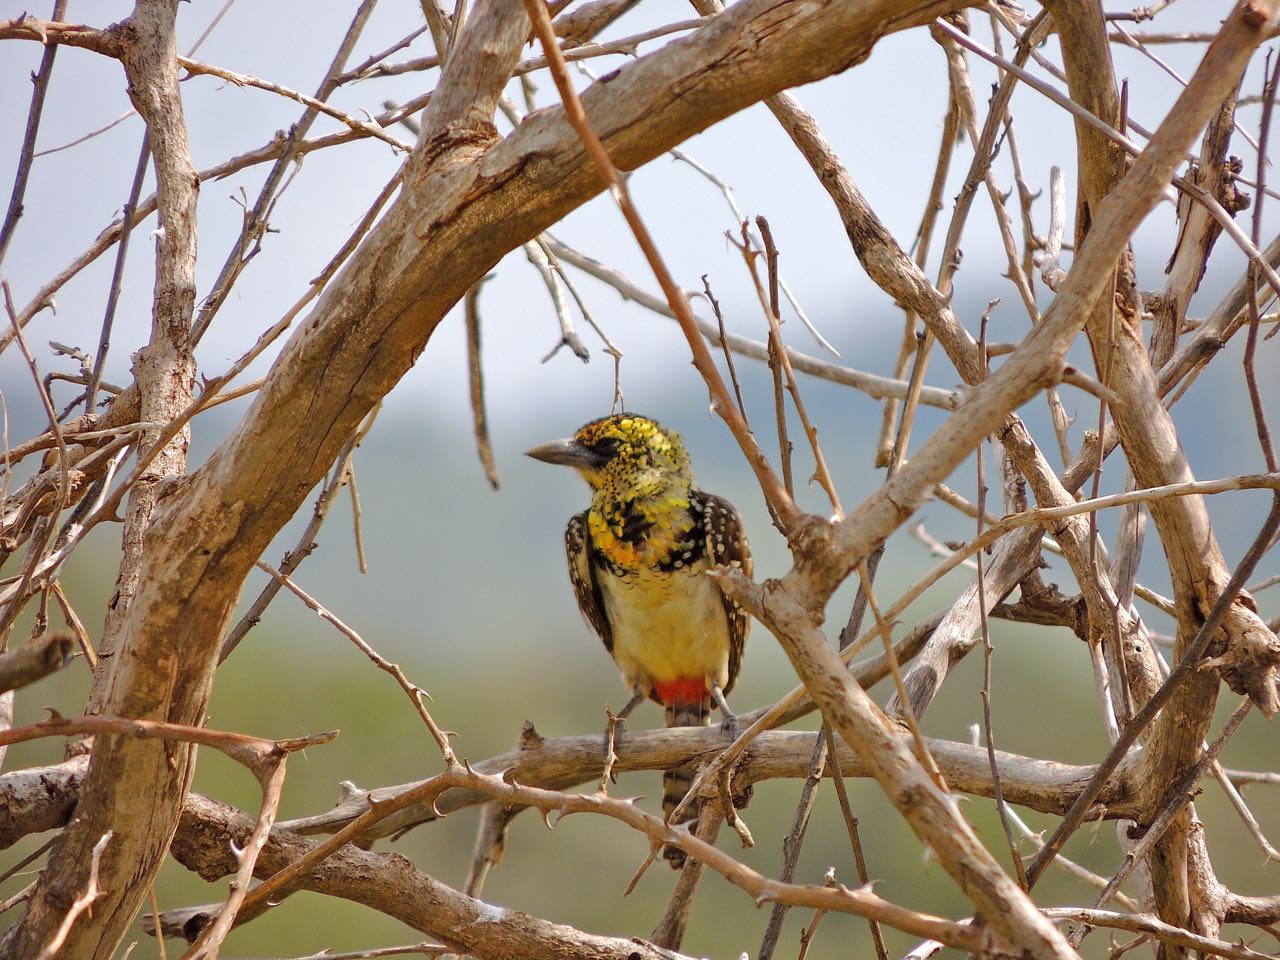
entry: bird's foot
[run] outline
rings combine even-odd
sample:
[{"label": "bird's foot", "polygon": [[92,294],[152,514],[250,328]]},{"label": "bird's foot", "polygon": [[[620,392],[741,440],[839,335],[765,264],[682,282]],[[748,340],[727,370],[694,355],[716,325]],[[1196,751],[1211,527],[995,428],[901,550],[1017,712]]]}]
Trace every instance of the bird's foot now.
[{"label": "bird's foot", "polygon": [[721,730],[736,740],[740,733],[740,725],[737,715],[730,709],[720,686],[716,684],[711,686],[711,694],[722,716]]},{"label": "bird's foot", "polygon": [[[680,870],[685,866],[687,859],[686,853],[678,847],[667,845],[662,848],[662,857],[673,870]],[[696,834],[699,821],[695,818],[690,820],[684,821],[680,824],[681,828],[687,828],[692,833]]]}]

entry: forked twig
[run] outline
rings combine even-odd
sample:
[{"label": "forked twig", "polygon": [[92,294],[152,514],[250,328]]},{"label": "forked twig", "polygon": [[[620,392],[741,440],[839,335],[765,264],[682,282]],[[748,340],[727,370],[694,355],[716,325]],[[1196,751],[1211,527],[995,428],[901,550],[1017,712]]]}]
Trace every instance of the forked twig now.
[{"label": "forked twig", "polygon": [[[844,518],[844,511],[819,443],[816,429],[809,417],[800,395],[794,372],[782,343],[779,321],[773,303],[761,284],[755,269],[752,255],[745,242],[739,246],[754,284],[758,299],[769,323],[770,329],[770,339],[777,361],[786,377],[786,386],[806,434],[816,465],[816,477],[826,493],[835,513],[833,522]],[[780,442],[789,448],[785,425],[785,414],[779,411]],[[765,218],[757,218],[766,239],[766,252],[772,247],[772,240]],[[776,275],[776,266],[770,268],[772,275]]]},{"label": "forked twig", "polygon": [[101,857],[114,832],[109,830],[98,841],[92,849],[88,879],[84,891],[74,899],[50,941],[35,960],[53,960],[59,952],[77,918],[89,908],[102,893],[98,882]]}]

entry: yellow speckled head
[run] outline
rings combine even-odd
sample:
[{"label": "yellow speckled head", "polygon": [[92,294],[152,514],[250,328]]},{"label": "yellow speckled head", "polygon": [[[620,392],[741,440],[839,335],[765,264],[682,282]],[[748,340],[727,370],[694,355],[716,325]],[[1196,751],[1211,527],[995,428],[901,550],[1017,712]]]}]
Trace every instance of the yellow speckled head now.
[{"label": "yellow speckled head", "polygon": [[652,419],[634,414],[621,414],[602,418],[587,423],[576,432],[574,440],[604,456],[600,480],[604,481],[612,475],[619,480],[635,480],[640,473],[656,470],[670,480],[688,479],[690,475],[690,461],[681,437],[675,432],[666,429]]},{"label": "yellow speckled head", "polygon": [[527,452],[529,456],[546,462],[573,466],[595,490],[606,490],[626,499],[651,495],[660,489],[681,486],[687,489],[691,481],[690,461],[679,433],[664,428],[654,420],[637,414],[625,413],[599,418],[584,425],[569,439],[543,444]]},{"label": "yellow speckled head", "polygon": [[546,443],[527,451],[529,456],[545,462],[574,467],[593,489],[591,506],[585,515],[589,538],[595,549],[616,569],[633,570],[665,563],[678,551],[690,551],[694,545],[686,538],[696,522],[690,508],[692,480],[689,458],[680,436],[649,418],[631,413],[604,417],[585,424],[570,438]]}]

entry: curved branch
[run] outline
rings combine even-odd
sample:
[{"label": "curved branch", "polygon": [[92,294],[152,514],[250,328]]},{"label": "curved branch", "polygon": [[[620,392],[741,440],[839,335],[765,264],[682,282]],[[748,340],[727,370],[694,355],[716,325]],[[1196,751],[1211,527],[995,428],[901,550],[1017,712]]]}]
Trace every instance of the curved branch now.
[{"label": "curved branch", "polygon": [[[528,725],[517,748],[472,765],[480,773],[507,771],[519,783],[558,791],[599,780],[602,760],[599,735],[542,739]],[[730,741],[726,734],[714,728],[674,728],[625,734],[617,748],[616,773],[661,769],[706,762],[720,753]],[[1063,813],[1092,773],[1092,767],[1069,765],[999,751],[997,759],[1007,799],[1045,813]],[[772,731],[759,735],[734,770],[734,783],[750,783],[779,778],[806,778],[817,734],[797,731]],[[953,741],[925,739],[948,782],[957,791],[992,797],[991,775],[985,749]],[[367,791],[349,792],[333,809],[322,814],[281,823],[281,827],[306,834],[335,832],[374,805],[420,785],[425,780]],[[433,806],[414,806],[390,815],[361,836],[364,841],[387,836],[484,801],[486,796],[455,787],[438,796]],[[1113,781],[1106,797],[1099,801],[1099,813],[1106,818],[1124,817],[1132,788],[1122,776]],[[868,766],[845,744],[839,743],[839,763],[844,777],[870,777]]]},{"label": "curved branch", "polygon": [[[357,902],[391,916],[417,930],[436,936],[462,952],[482,958],[519,956],[531,960],[681,960],[682,955],[636,939],[600,936],[470,898],[416,869],[408,859],[397,854],[363,851],[348,845],[300,880],[305,888]],[[233,873],[237,866],[232,845],[245,845],[254,826],[254,819],[227,805],[192,794],[186,800],[172,850],[175,859],[209,881]],[[315,841],[274,831],[260,853],[254,872],[262,877],[277,872],[315,845]],[[188,927],[198,931],[201,917]]]}]

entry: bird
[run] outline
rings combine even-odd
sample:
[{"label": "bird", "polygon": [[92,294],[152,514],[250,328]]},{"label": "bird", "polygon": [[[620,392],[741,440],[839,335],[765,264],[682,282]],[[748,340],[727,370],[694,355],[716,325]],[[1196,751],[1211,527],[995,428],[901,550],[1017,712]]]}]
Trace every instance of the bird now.
[{"label": "bird", "polygon": [[[623,412],[589,421],[570,437],[534,446],[526,455],[543,462],[572,467],[585,479],[591,491],[590,508],[570,518],[564,535],[569,574],[581,613],[612,656],[632,696],[614,720],[621,723],[646,698],[664,706],[666,727],[708,726],[713,703],[719,709],[726,728],[736,733],[737,721],[726,701],[740,671],[750,621],[746,611],[720,590],[706,572],[717,566],[734,567],[750,577],[753,562],[740,514],[730,502],[694,486],[690,459],[680,434],[645,416]],[[692,777],[687,771],[665,771],[663,781],[663,813],[668,819],[689,789]],[[663,854],[674,869],[683,865],[684,853],[668,846]]]}]

